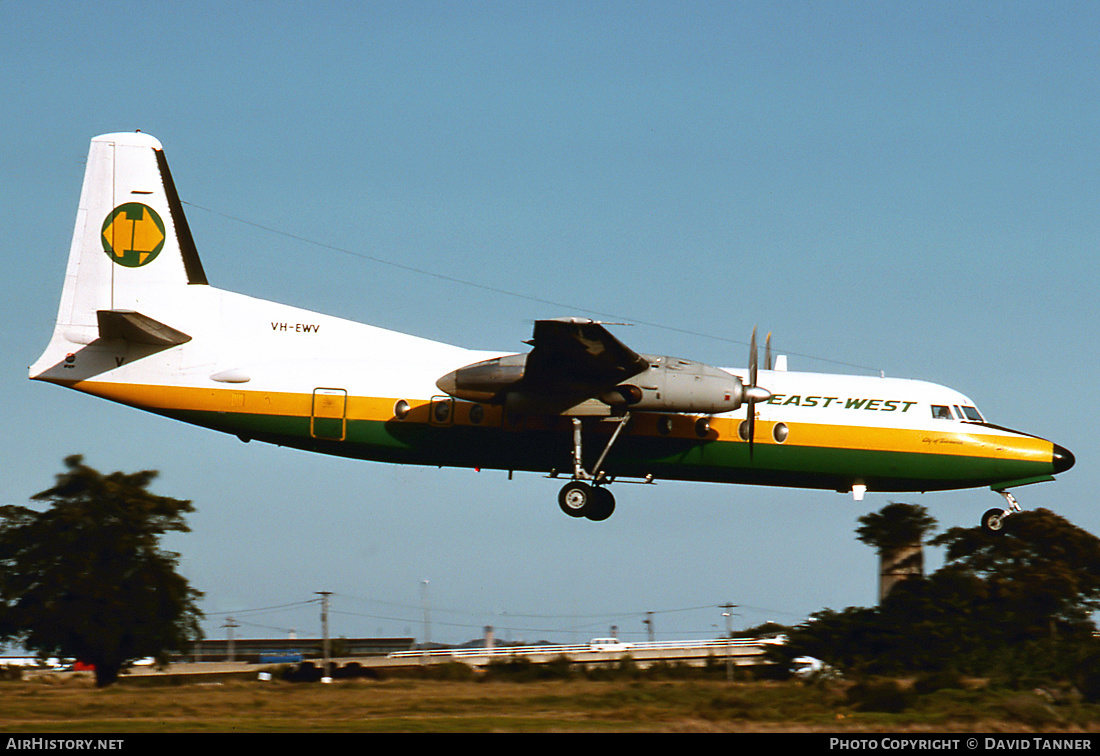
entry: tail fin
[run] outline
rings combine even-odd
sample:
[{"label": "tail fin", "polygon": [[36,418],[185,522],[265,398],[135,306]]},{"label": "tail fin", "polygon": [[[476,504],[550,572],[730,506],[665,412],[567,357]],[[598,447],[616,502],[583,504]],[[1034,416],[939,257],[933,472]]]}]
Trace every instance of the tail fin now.
[{"label": "tail fin", "polygon": [[126,309],[140,311],[149,300],[155,301],[165,286],[208,283],[199,258],[159,141],[143,133],[120,133],[95,137],[91,142],[57,324],[76,331],[88,328],[98,329],[96,311]]},{"label": "tail fin", "polygon": [[48,360],[51,364],[65,345],[87,345],[99,338],[118,338],[120,319],[163,326],[157,319],[171,315],[171,303],[180,301],[179,293],[191,284],[208,284],[159,140],[139,132],[97,135],[91,142],[52,345],[36,367]]}]

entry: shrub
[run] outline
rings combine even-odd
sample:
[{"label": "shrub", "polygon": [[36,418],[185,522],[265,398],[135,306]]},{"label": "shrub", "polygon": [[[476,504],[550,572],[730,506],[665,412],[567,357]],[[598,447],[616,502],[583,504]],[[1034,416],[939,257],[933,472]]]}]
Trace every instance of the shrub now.
[{"label": "shrub", "polygon": [[914,691],[919,694],[928,694],[943,689],[960,689],[964,687],[961,675],[952,670],[941,670],[923,674],[917,678],[913,686]]},{"label": "shrub", "polygon": [[869,712],[896,713],[903,711],[911,705],[915,694],[910,690],[904,688],[895,680],[872,680],[859,683],[850,688],[847,695],[849,703],[855,706],[858,711]]},{"label": "shrub", "polygon": [[514,656],[504,660],[490,662],[486,669],[485,679],[498,679],[516,682],[525,682],[555,679],[569,679],[573,674],[573,664],[566,656],[560,656],[545,664],[535,664],[528,658],[520,656]]}]

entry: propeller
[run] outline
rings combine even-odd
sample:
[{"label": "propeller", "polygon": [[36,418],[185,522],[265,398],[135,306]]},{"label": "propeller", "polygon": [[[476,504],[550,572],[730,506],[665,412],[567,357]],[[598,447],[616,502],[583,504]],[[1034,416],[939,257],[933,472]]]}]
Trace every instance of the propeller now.
[{"label": "propeller", "polygon": [[[747,406],[747,440],[749,444],[750,460],[753,458],[755,431],[755,403],[770,400],[772,395],[770,391],[757,385],[758,367],[758,353],[756,337],[756,330],[754,326],[750,344],[749,373],[749,384],[744,389],[744,402]],[[769,332],[766,341],[765,369],[771,369],[770,339],[771,335]]]}]

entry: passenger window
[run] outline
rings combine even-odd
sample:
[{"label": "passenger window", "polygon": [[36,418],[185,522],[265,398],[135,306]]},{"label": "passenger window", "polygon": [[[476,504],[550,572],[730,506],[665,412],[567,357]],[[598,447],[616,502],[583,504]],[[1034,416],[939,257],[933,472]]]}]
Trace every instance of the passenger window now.
[{"label": "passenger window", "polygon": [[951,407],[939,405],[932,405],[931,408],[933,418],[936,419],[952,420],[953,418],[950,408]]}]

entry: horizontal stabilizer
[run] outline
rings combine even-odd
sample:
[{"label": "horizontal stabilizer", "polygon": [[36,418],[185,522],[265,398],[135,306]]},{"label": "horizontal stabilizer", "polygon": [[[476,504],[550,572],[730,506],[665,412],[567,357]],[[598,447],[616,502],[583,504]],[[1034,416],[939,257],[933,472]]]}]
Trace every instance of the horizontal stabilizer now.
[{"label": "horizontal stabilizer", "polygon": [[145,315],[131,310],[97,310],[100,338],[122,340],[134,343],[165,347],[178,345],[191,341],[191,336],[183,333]]}]

